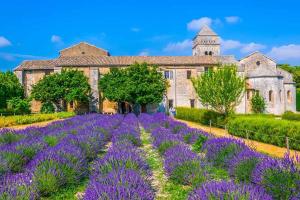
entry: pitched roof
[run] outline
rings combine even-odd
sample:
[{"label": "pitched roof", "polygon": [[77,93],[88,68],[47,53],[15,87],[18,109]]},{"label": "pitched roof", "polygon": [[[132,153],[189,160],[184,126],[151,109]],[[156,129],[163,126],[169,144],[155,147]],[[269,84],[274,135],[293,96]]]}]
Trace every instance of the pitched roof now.
[{"label": "pitched roof", "polygon": [[97,56],[99,57],[91,56],[79,56],[75,57],[61,57],[52,61],[57,66],[127,66],[135,63],[136,62],[148,62],[146,63],[162,66],[173,66],[196,65],[210,64],[227,63],[235,63],[235,58],[232,56],[108,56]]},{"label": "pitched roof", "polygon": [[198,35],[203,36],[217,36],[217,35],[209,26],[205,25],[204,25],[198,34]]},{"label": "pitched roof", "polygon": [[13,70],[16,71],[29,70],[46,69],[54,69],[55,65],[54,66],[53,60],[33,60],[31,61],[24,61],[18,66]]}]

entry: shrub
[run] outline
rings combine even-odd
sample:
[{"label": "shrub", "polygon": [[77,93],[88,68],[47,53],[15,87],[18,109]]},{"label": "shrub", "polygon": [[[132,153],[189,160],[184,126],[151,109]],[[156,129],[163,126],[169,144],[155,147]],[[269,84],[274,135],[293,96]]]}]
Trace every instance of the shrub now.
[{"label": "shrub", "polygon": [[258,164],[255,169],[252,175],[252,181],[257,184],[265,188],[266,192],[272,195],[273,199],[297,199],[300,195],[300,171],[297,167],[297,163],[292,159],[287,154],[283,160],[278,160],[271,158],[267,157]]},{"label": "shrub", "polygon": [[193,151],[198,152],[200,152],[204,143],[208,140],[208,137],[204,136],[205,135],[200,134],[197,139],[195,143],[191,145],[193,146],[192,147]]},{"label": "shrub", "polygon": [[42,104],[41,111],[39,112],[44,113],[54,113],[55,112],[55,108],[52,102],[45,102]]},{"label": "shrub", "polygon": [[189,196],[188,200],[226,200],[233,199],[250,200],[259,199],[268,200],[272,200],[272,197],[265,193],[265,191],[261,188],[250,185],[238,185],[233,182],[222,181],[220,182],[208,182],[202,185],[201,187],[197,188],[189,194]]},{"label": "shrub", "polygon": [[227,168],[229,164],[229,161],[240,152],[246,148],[245,144],[239,141],[233,139],[225,138],[217,138],[209,140],[203,145],[202,151],[203,150],[206,154],[206,156],[207,160],[217,167],[222,167]]},{"label": "shrub", "polygon": [[15,97],[7,101],[8,110],[9,109],[10,109],[14,111],[14,113],[19,114],[29,114],[31,112],[30,109],[30,104],[29,100],[25,99],[22,99],[18,97]]},{"label": "shrub", "polygon": [[54,136],[45,136],[44,139],[45,142],[51,147],[56,146],[59,141],[58,137]]},{"label": "shrub", "polygon": [[219,127],[221,127],[225,125],[226,124],[226,120],[225,115],[221,114],[211,110],[201,109],[193,108],[181,107],[177,107],[176,110],[176,118],[184,120],[191,121],[199,123],[206,125],[209,125],[211,119],[212,125]]},{"label": "shrub", "polygon": [[170,148],[175,146],[179,144],[179,142],[177,141],[173,141],[169,140],[171,141],[166,141],[162,142],[158,148],[159,153],[162,155]]},{"label": "shrub", "polygon": [[266,105],[264,98],[257,92],[252,98],[251,101],[251,106],[253,113],[263,113],[265,111]]},{"label": "shrub", "polygon": [[203,171],[203,165],[202,167],[199,160],[192,160],[183,163],[180,165],[179,165],[173,170],[171,176],[170,174],[170,179],[174,181],[176,183],[186,185],[191,185],[195,186],[205,181],[206,179],[205,174]]},{"label": "shrub", "polygon": [[291,142],[290,143],[290,149],[300,150],[300,122],[290,121],[286,120],[282,120],[266,117],[254,116],[256,117],[240,116],[233,119],[229,120],[228,125],[228,130],[230,134],[240,137],[247,138],[247,129],[249,132],[249,139],[250,139],[276,145],[282,147],[286,147],[286,138],[284,137],[289,137]]},{"label": "shrub", "polygon": [[23,168],[24,165],[26,161],[22,155],[20,153],[11,151],[3,151],[1,152],[0,153],[0,176],[7,172],[14,172],[12,173],[20,172]]},{"label": "shrub", "polygon": [[24,137],[25,136],[23,136],[20,134],[13,133],[13,131],[6,131],[8,132],[4,131],[6,132],[0,133],[0,144],[11,144],[17,141],[18,141]]},{"label": "shrub", "polygon": [[283,119],[287,120],[300,121],[300,114],[297,114],[290,111],[285,112],[282,116],[282,120]]}]

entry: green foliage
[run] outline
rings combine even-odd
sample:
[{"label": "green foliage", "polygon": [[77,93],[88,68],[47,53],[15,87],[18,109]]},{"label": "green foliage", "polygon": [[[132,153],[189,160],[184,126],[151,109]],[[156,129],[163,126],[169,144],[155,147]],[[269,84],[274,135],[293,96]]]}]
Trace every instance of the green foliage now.
[{"label": "green foliage", "polygon": [[290,111],[286,111],[282,116],[282,120],[283,119],[287,120],[300,121],[300,114],[294,113]]},{"label": "green foliage", "polygon": [[214,110],[227,116],[234,111],[235,107],[239,104],[243,92],[245,87],[245,80],[239,76],[238,76],[235,65],[225,65],[223,66],[219,66],[217,70],[211,70],[203,74],[197,78],[192,80],[195,89],[202,104],[208,106]]},{"label": "green foliage", "polygon": [[240,151],[238,146],[236,144],[232,143],[221,149],[210,161],[212,161],[214,166],[223,168],[227,168],[228,167],[227,164],[228,164],[227,161],[231,159],[236,153]]},{"label": "green foliage", "polygon": [[297,87],[296,94],[296,110],[299,111],[300,111],[300,89],[298,88]]},{"label": "green foliage", "polygon": [[203,170],[203,165],[202,167],[199,161],[187,161],[181,165],[176,167],[173,171],[170,177],[173,182],[174,180],[174,183],[186,185],[191,185],[196,186],[205,181],[206,180],[205,177]]},{"label": "green foliage", "polygon": [[88,78],[81,71],[75,70],[62,70],[62,73],[54,73],[43,78],[37,84],[33,86],[31,94],[33,98],[44,103],[45,102],[51,102],[55,104],[57,108],[62,108],[61,101],[68,102],[75,101],[80,103],[84,103],[88,102],[90,95],[91,88],[88,82]]},{"label": "green foliage", "polygon": [[31,112],[30,109],[30,104],[29,100],[25,99],[21,99],[20,97],[13,97],[13,98],[7,101],[7,105],[8,109],[12,110],[15,114],[29,114]]},{"label": "green foliage", "polygon": [[211,120],[213,126],[221,127],[225,125],[226,123],[226,119],[225,115],[211,110],[203,109],[192,108],[184,107],[177,107],[176,110],[176,118],[180,119],[194,122],[199,123],[206,125],[209,125]]},{"label": "green foliage", "polygon": [[250,184],[251,182],[251,176],[254,169],[259,161],[259,159],[255,157],[251,157],[251,158],[246,159],[242,161],[235,167],[234,172],[235,179],[239,182],[247,183]]},{"label": "green foliage", "polygon": [[58,119],[62,119],[71,117],[75,115],[75,113],[71,112],[58,112],[60,113],[46,114],[40,114],[24,115],[20,115],[4,117],[0,117],[0,128],[5,127],[7,127],[17,125],[29,124],[39,122],[53,120]]},{"label": "green foliage", "polygon": [[281,120],[269,117],[265,117],[257,115],[253,117],[249,116],[241,116],[230,119],[228,123],[228,130],[230,134],[240,137],[246,138],[247,134],[246,130],[248,130],[249,135],[249,139],[250,139],[262,142],[276,145],[282,147],[286,147],[286,137],[290,138],[290,149],[300,150],[300,122],[284,120]]},{"label": "green foliage", "polygon": [[9,72],[0,72],[0,108],[6,108],[7,106],[7,101],[13,98],[13,97],[17,97],[22,98],[24,94],[24,92],[23,88],[15,74],[13,72],[7,71]]},{"label": "green foliage", "polygon": [[0,145],[4,144],[2,145],[10,144],[14,142],[18,141],[23,138],[23,136],[19,134],[16,134],[12,132],[8,132],[0,134]]},{"label": "green foliage", "polygon": [[42,104],[41,111],[39,112],[44,113],[54,113],[55,112],[55,108],[52,102],[46,101],[48,102],[45,102]]},{"label": "green foliage", "polygon": [[159,73],[156,66],[150,66],[146,63],[138,64],[140,63],[136,63],[131,66],[125,69],[112,69],[110,73],[104,75],[99,81],[99,88],[103,93],[103,97],[111,101],[119,102],[127,102],[131,104],[139,104],[143,106],[147,104],[152,104],[159,103],[162,101],[164,93],[166,92],[167,83],[160,72]]},{"label": "green foliage", "polygon": [[280,68],[290,73],[292,73],[294,81],[296,82],[296,88],[300,88],[300,66],[291,66],[288,64],[282,64],[277,66],[281,67]]},{"label": "green foliage", "polygon": [[51,194],[59,191],[60,187],[66,184],[74,184],[75,176],[75,172],[68,166],[64,164],[60,164],[52,160],[47,160],[43,162],[35,169],[33,179],[33,181],[37,188],[41,196],[50,196]]},{"label": "green foliage", "polygon": [[158,148],[158,153],[159,151],[160,155],[162,155],[170,148],[178,144],[178,142],[176,141],[165,141],[163,142],[162,142]]},{"label": "green foliage", "polygon": [[258,92],[252,97],[251,102],[251,107],[253,112],[256,113],[264,113],[266,106],[266,104],[264,99]]},{"label": "green foliage", "polygon": [[8,152],[4,151],[0,153],[0,157],[1,161],[0,166],[0,176],[4,174],[6,172],[10,171],[14,173],[19,172],[21,171],[25,163],[25,160],[21,154],[14,152]]},{"label": "green foliage", "polygon": [[121,134],[118,139],[118,141],[121,141],[119,142],[126,140],[124,141],[128,141],[130,142],[134,145],[137,146],[141,146],[141,143],[139,139],[138,139],[133,135],[129,133],[127,134]]},{"label": "green foliage", "polygon": [[204,143],[206,142],[208,138],[205,136],[200,134],[197,139],[195,143],[193,144],[192,145],[192,150],[196,152],[200,152]]},{"label": "green foliage", "polygon": [[273,199],[289,199],[293,196],[295,197],[297,193],[298,193],[300,188],[299,184],[300,180],[300,175],[297,173],[293,173],[286,171],[280,170],[270,169],[266,171],[266,172],[263,176],[262,181],[262,185],[266,191],[267,192],[272,195]]},{"label": "green foliage", "polygon": [[57,144],[59,140],[58,137],[54,136],[46,136],[45,135],[44,140],[50,147],[56,146],[56,144]]}]

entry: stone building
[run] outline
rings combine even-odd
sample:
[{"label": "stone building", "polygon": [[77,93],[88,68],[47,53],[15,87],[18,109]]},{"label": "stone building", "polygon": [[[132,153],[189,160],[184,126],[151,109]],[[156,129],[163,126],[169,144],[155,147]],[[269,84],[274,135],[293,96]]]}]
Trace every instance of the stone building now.
[{"label": "stone building", "polygon": [[[169,82],[170,87],[168,88],[167,97],[162,104],[167,105],[170,107],[183,106],[200,108],[203,107],[199,101],[190,79],[207,71],[218,64],[234,64],[238,66],[238,71],[239,75],[245,77],[247,82],[245,95],[243,94],[241,102],[235,110],[239,113],[247,113],[251,112],[251,106],[250,101],[255,92],[259,92],[264,98],[267,106],[266,113],[281,114],[287,110],[296,111],[296,91],[294,82],[291,74],[277,67],[276,62],[259,52],[255,52],[244,58],[238,61],[234,56],[229,55],[221,55],[220,37],[213,31],[209,27],[205,26],[196,36],[193,41],[192,56],[111,56],[108,51],[83,42],[60,51],[59,57],[51,60],[40,60],[24,61],[14,70],[20,81],[25,86],[26,95],[30,95],[31,87],[46,75],[53,73],[59,73],[62,69],[71,68],[81,70],[88,77],[92,89],[92,93],[95,100],[90,103],[88,110],[109,113],[115,112],[117,108],[116,104],[107,100],[101,101],[101,93],[98,89],[98,81],[101,75],[109,72],[112,67],[126,67],[136,62],[146,62],[150,64],[158,65],[164,76]],[[32,112],[39,112],[41,104],[35,101],[32,104]],[[74,105],[70,105],[71,110]]]}]

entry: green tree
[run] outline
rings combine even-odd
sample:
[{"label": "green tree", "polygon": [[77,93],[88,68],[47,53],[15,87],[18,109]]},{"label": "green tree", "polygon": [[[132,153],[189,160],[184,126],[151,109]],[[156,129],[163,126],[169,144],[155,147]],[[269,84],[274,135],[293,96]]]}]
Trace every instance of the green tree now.
[{"label": "green tree", "polygon": [[146,104],[153,104],[161,102],[163,98],[164,93],[166,92],[167,84],[163,76],[158,70],[156,66],[150,66],[146,63],[138,64],[140,63],[136,63],[125,69],[111,69],[110,73],[106,74],[100,79],[99,84],[100,91],[103,92],[103,97],[111,101],[114,101],[119,103],[124,102],[128,102],[132,107],[134,104],[138,104],[142,106],[142,111],[145,111]]},{"label": "green tree", "polygon": [[233,112],[235,107],[240,103],[241,97],[245,87],[245,81],[243,77],[238,76],[235,65],[224,65],[219,67],[215,70],[211,70],[192,80],[195,89],[197,93],[202,104],[208,106],[212,109],[227,116],[232,112]]},{"label": "green tree", "polygon": [[19,97],[15,97],[11,98],[11,99],[7,101],[7,105],[8,109],[13,111],[16,114],[29,114],[31,112],[30,109],[30,101],[27,99],[22,99]]},{"label": "green tree", "polygon": [[163,95],[165,94],[167,87],[167,83],[163,76],[161,72],[158,72],[158,68],[155,66],[150,66],[146,63],[138,64],[140,63],[136,63],[127,69],[126,69],[129,82],[128,84],[128,89],[132,104],[138,104],[142,106],[142,112],[146,111],[146,104],[153,104],[160,103],[163,99]]},{"label": "green tree", "polygon": [[281,64],[277,66],[284,70],[292,74],[293,76],[294,81],[295,81],[297,89],[298,88],[300,88],[300,66],[292,66],[288,64]]},{"label": "green tree", "polygon": [[33,87],[31,94],[32,98],[47,104],[51,103],[55,104],[58,109],[63,109],[64,105],[64,102],[68,102],[75,101],[80,103],[84,103],[88,102],[90,95],[91,88],[88,82],[88,78],[81,71],[75,70],[62,70],[62,73],[55,73],[47,76],[42,79],[35,85]]},{"label": "green tree", "polygon": [[0,109],[2,108],[6,108],[7,106],[7,101],[15,97],[18,97],[23,98],[24,96],[24,92],[23,88],[18,79],[14,73],[10,71],[6,72],[0,72]]},{"label": "green tree", "polygon": [[252,96],[251,103],[251,107],[253,112],[256,113],[263,113],[265,111],[266,105],[264,98],[263,98],[257,91],[253,97]]}]

